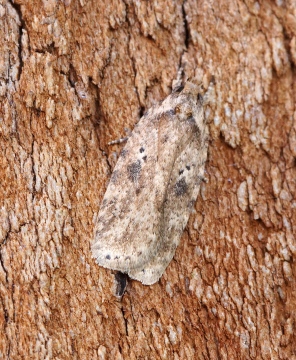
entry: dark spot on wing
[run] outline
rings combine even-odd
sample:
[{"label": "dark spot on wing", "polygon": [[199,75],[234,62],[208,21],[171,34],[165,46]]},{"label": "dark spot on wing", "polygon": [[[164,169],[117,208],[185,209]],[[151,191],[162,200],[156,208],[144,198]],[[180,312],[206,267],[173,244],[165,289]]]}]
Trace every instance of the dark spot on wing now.
[{"label": "dark spot on wing", "polygon": [[97,220],[98,223],[103,223],[103,225],[106,221],[104,216],[100,216]]},{"label": "dark spot on wing", "polygon": [[118,177],[118,170],[114,170],[111,177],[110,182],[114,184],[116,184]]},{"label": "dark spot on wing", "polygon": [[195,116],[191,116],[186,119],[186,120],[190,126],[191,127],[191,131],[194,133],[196,133],[200,134],[200,130],[196,123],[196,121],[194,117]]},{"label": "dark spot on wing", "polygon": [[113,197],[115,198],[110,199],[112,200],[108,199],[104,199],[101,205],[100,210],[104,209],[108,207],[112,207],[113,205],[117,203],[117,197]]},{"label": "dark spot on wing", "polygon": [[142,159],[145,161],[147,160],[147,156],[145,154],[145,157],[144,155]]},{"label": "dark spot on wing", "polygon": [[108,204],[108,199],[104,199],[101,205],[100,209],[101,209],[105,208]]},{"label": "dark spot on wing", "polygon": [[180,93],[184,88],[184,86],[180,85],[176,87],[175,87],[172,92],[173,93]]},{"label": "dark spot on wing", "polygon": [[173,109],[169,109],[171,110],[168,110],[164,112],[159,113],[157,116],[157,118],[158,120],[162,118],[162,117],[166,117],[171,118],[174,114],[175,116],[175,110]]},{"label": "dark spot on wing", "polygon": [[145,150],[142,146],[140,149],[140,153],[143,153]]},{"label": "dark spot on wing", "polygon": [[179,175],[181,175],[185,172],[184,171],[182,168],[179,172]]},{"label": "dark spot on wing", "polygon": [[203,176],[198,176],[197,179],[197,184],[200,184],[202,182],[207,182],[206,178]]},{"label": "dark spot on wing", "polygon": [[186,168],[189,172],[190,169],[190,166],[188,165],[187,164]]},{"label": "dark spot on wing", "polygon": [[169,137],[170,136],[166,135],[162,138],[162,143],[166,143],[169,139]]},{"label": "dark spot on wing", "polygon": [[128,150],[124,149],[122,149],[120,153],[120,157],[121,155],[124,159],[128,153]]},{"label": "dark spot on wing", "polygon": [[193,199],[189,201],[187,205],[189,210],[191,211],[194,207],[196,201]]},{"label": "dark spot on wing", "polygon": [[174,188],[176,196],[181,196],[185,194],[187,192],[188,186],[186,182],[184,177],[182,178],[175,184]]},{"label": "dark spot on wing", "polygon": [[187,120],[190,124],[190,125],[192,128],[192,132],[196,134],[197,137],[200,137],[201,132],[199,127],[197,125],[195,120],[193,116],[187,119]]},{"label": "dark spot on wing", "polygon": [[127,166],[128,175],[129,179],[133,182],[135,182],[139,179],[141,171],[141,165],[140,160],[136,160],[138,161],[134,162]]},{"label": "dark spot on wing", "polygon": [[109,256],[108,254],[106,257],[107,260],[110,260],[111,258],[110,254]]}]

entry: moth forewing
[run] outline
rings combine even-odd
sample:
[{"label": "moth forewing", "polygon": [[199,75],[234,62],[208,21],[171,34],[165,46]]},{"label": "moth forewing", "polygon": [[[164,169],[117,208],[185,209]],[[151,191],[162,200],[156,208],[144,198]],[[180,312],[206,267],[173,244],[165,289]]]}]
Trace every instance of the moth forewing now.
[{"label": "moth forewing", "polygon": [[180,87],[169,96],[159,105],[149,110],[136,126],[121,154],[112,175],[102,203],[95,229],[95,238],[92,248],[93,256],[101,266],[126,273],[132,278],[140,281],[144,284],[150,285],[158,281],[173,257],[199,192],[200,180],[203,176],[207,153],[208,128],[204,118],[204,108],[201,94],[202,88],[194,80],[186,82],[184,88]]}]

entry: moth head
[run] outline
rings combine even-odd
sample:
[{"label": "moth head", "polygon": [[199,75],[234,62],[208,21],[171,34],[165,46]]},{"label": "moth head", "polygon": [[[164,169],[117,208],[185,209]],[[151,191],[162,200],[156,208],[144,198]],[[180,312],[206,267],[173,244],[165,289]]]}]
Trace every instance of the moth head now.
[{"label": "moth head", "polygon": [[189,78],[186,82],[184,86],[184,88],[182,92],[184,94],[190,95],[194,97],[202,100],[205,90],[203,84],[195,78]]},{"label": "moth head", "polygon": [[210,102],[211,102],[213,95],[213,90],[215,83],[216,85],[215,77],[212,75],[210,79],[206,90],[202,82],[197,80],[196,78],[189,78],[186,82],[182,91],[182,93],[192,97],[196,99],[197,103],[201,105],[205,105]]},{"label": "moth head", "polygon": [[184,101],[182,98],[183,101],[181,101],[176,105],[174,110],[176,115],[180,115],[178,116],[182,119],[180,120],[185,120],[192,117],[194,112],[193,104],[188,103],[188,101]]},{"label": "moth head", "polygon": [[182,121],[197,122],[195,117],[200,117],[203,112],[203,100],[202,91],[203,87],[202,84],[197,85],[193,82],[187,82],[184,87],[184,88],[178,95],[175,99],[174,113],[178,116],[179,121],[184,122]]}]

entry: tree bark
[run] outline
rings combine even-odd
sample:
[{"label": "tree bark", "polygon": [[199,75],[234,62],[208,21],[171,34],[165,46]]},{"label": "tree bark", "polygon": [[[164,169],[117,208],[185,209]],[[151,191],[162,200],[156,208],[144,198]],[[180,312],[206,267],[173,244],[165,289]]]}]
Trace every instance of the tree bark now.
[{"label": "tree bark", "polygon": [[[296,359],[295,313],[296,305],[295,281],[296,231],[296,116],[295,105],[296,23],[295,2],[291,1],[174,1],[94,1],[74,0],[33,2],[0,0],[0,177],[0,359]],[[151,287],[130,280],[122,300],[114,297],[114,273],[97,265],[90,253],[94,222],[111,173],[122,145],[108,146],[108,142],[126,135],[127,129],[131,130],[144,111],[170,93],[172,82],[182,65],[185,75],[202,79],[210,74],[216,77],[215,102],[207,109],[211,138],[207,166],[207,178],[174,258],[159,282]]]}]

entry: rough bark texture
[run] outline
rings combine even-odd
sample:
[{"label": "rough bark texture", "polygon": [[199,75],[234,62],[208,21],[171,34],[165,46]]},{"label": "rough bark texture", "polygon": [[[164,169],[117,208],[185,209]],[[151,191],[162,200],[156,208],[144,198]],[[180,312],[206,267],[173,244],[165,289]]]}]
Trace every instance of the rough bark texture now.
[{"label": "rough bark texture", "polygon": [[[295,109],[296,21],[295,2],[291,1],[170,1],[96,1],[74,0],[33,2],[0,0],[0,181],[0,359],[296,359],[296,292],[295,288],[296,224],[296,113]],[[94,221],[120,146],[107,146],[108,141],[124,136],[126,128],[131,129],[144,110],[167,95],[180,65],[184,66],[185,76],[213,74],[216,78],[216,103],[209,110],[212,117],[210,150],[207,167],[208,181],[204,186],[174,259],[159,282],[153,286],[145,286],[131,280],[121,301],[114,297],[114,273],[96,265],[90,253]]]}]

